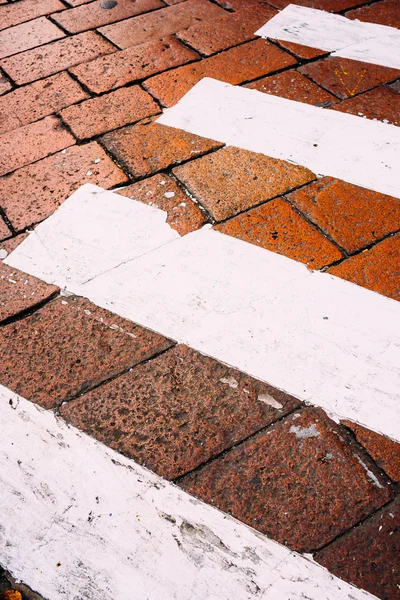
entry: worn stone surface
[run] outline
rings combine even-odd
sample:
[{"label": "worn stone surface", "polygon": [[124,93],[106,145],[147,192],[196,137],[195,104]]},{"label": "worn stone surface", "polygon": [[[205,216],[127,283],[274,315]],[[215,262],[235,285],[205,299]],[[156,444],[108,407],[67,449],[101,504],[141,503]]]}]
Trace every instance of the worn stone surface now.
[{"label": "worn stone surface", "polygon": [[2,240],[9,237],[11,235],[11,231],[10,230],[2,218],[0,216],[0,240]]},{"label": "worn stone surface", "polygon": [[40,18],[18,25],[0,32],[0,58],[4,58],[23,51],[48,43],[65,36],[65,33],[45,17]]},{"label": "worn stone surface", "polygon": [[335,110],[352,114],[359,116],[363,116],[369,119],[375,119],[398,126],[400,126],[400,93],[388,86],[381,86],[379,87],[339,103],[331,107]]},{"label": "worn stone surface", "polygon": [[266,0],[217,0],[218,4],[219,4],[224,8],[228,10],[232,10],[237,11],[248,8],[248,7],[261,4],[266,4]]},{"label": "worn stone surface", "polygon": [[281,73],[260,79],[244,86],[253,89],[266,93],[309,104],[326,107],[338,101],[337,98],[314,83],[295,70],[289,70]]},{"label": "worn stone surface", "polygon": [[343,248],[350,253],[362,248],[395,231],[400,228],[400,203],[398,199],[369,190],[329,177],[325,177],[288,195],[289,201],[293,204]]},{"label": "worn stone surface", "polygon": [[174,173],[178,178],[196,198],[211,214],[216,221],[221,221],[267,200],[314,179],[315,175],[307,169],[276,159],[259,154],[232,147],[227,147],[193,162],[188,163],[174,169]]},{"label": "worn stone surface", "polygon": [[296,59],[265,40],[260,39],[242,45],[195,63],[181,67],[170,72],[161,74],[151,78],[144,83],[144,87],[160,100],[164,106],[172,106],[199,81],[206,76],[233,84],[237,84],[255,79],[280,69],[296,64]]},{"label": "worn stone surface", "polygon": [[27,237],[28,233],[21,233],[21,234],[3,241],[1,242],[0,247],[0,261],[7,257],[23,240]]},{"label": "worn stone surface", "polygon": [[167,223],[182,236],[200,228],[206,221],[205,213],[200,208],[179,186],[174,179],[164,174],[158,174],[148,178],[119,190],[113,190],[119,193],[130,198],[134,199],[159,208],[167,212]]},{"label": "worn stone surface", "polygon": [[103,143],[112,154],[131,172],[134,177],[143,177],[164,169],[171,165],[194,158],[211,150],[223,146],[221,143],[186,132],[182,130],[169,127],[150,121],[151,122],[126,127],[116,132],[109,133],[102,138]]},{"label": "worn stone surface", "polygon": [[1,96],[12,89],[12,85],[11,84],[5,76],[0,72],[0,96]]},{"label": "worn stone surface", "polygon": [[390,487],[376,470],[367,457],[360,453],[354,442],[319,409],[309,407],[289,416],[181,481],[181,487],[292,549],[303,552],[310,552],[326,544],[390,499]]},{"label": "worn stone surface", "polygon": [[124,371],[140,362],[169,347],[172,343],[165,338],[97,307],[85,299],[76,297],[68,297],[55,300],[24,320],[12,323],[2,328],[0,335],[0,352],[2,367],[1,381],[3,385],[46,408],[51,408],[76,395]]},{"label": "worn stone surface", "polygon": [[6,4],[0,7],[0,30],[4,29],[35,18],[57,11],[66,9],[63,3],[58,0],[22,0],[20,1]]},{"label": "worn stone surface", "polygon": [[161,356],[134,369],[125,375],[62,407],[61,412],[66,419],[85,431],[164,477],[172,479],[184,474],[298,406],[299,401],[263,383],[202,355],[184,346],[178,346]]},{"label": "worn stone surface", "polygon": [[[345,10],[352,7],[361,5],[365,3],[365,0],[296,0],[296,5],[317,9],[333,12]],[[279,9],[283,9],[290,4],[292,4],[292,0],[269,0],[269,3]]]},{"label": "worn stone surface", "polygon": [[326,51],[306,46],[291,42],[280,40],[274,40],[278,45],[287,50],[299,58],[308,60],[320,56],[326,55],[327,53]]},{"label": "worn stone surface", "polygon": [[376,23],[397,28],[400,28],[400,10],[398,0],[383,0],[373,4],[367,5],[354,10],[348,11],[345,16],[351,19],[355,19],[362,21]]},{"label": "worn stone surface", "polygon": [[20,230],[47,217],[82,184],[93,183],[107,189],[127,181],[127,177],[112,161],[96,141],[83,146],[73,146],[41,161],[18,170],[10,175],[0,179],[0,205],[6,212],[15,229]]},{"label": "worn stone surface", "polygon": [[400,496],[395,500],[363,523],[324,549],[316,555],[316,560],[336,575],[368,591],[383,600],[399,600],[399,588],[398,584],[400,571],[399,565],[400,547]]}]

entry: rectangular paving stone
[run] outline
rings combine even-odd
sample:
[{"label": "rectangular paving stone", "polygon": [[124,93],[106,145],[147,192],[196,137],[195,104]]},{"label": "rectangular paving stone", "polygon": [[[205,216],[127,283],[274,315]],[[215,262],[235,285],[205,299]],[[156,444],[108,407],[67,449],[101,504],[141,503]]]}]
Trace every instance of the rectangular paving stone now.
[{"label": "rectangular paving stone", "polygon": [[5,259],[13,250],[17,248],[20,243],[28,236],[28,233],[22,233],[17,235],[2,242],[0,246],[0,260]]},{"label": "rectangular paving stone", "polygon": [[219,4],[224,8],[228,10],[232,10],[236,11],[248,8],[248,7],[261,4],[266,4],[266,0],[217,0],[218,4]]},{"label": "rectangular paving stone", "polygon": [[183,64],[198,58],[198,54],[187,48],[173,37],[167,37],[160,40],[154,40],[98,59],[71,69],[72,73],[93,92],[100,93],[120,87],[126,84]]},{"label": "rectangular paving stone", "polygon": [[20,1],[6,4],[0,7],[0,30],[4,29],[35,18],[65,9],[65,5],[58,0],[22,0]]},{"label": "rectangular paving stone", "polygon": [[3,367],[2,384],[28,399],[37,403],[46,408],[53,408],[68,399],[132,367],[171,346],[171,342],[165,338],[97,307],[84,298],[74,297],[60,297],[25,319],[5,326],[0,333],[0,354]]},{"label": "rectangular paving stone", "polygon": [[398,28],[400,28],[400,10],[398,0],[381,0],[381,1],[346,12],[345,17],[352,19],[356,19],[360,21],[370,22]]},{"label": "rectangular paving stone", "polygon": [[174,169],[174,174],[196,198],[210,213],[216,221],[221,221],[308,182],[316,178],[312,172],[305,168],[290,164],[284,161],[233,147],[228,147]]},{"label": "rectangular paving stone", "polygon": [[253,89],[266,93],[309,104],[326,107],[338,101],[337,98],[325,90],[321,88],[295,70],[289,70],[281,73],[260,79],[244,86]]},{"label": "rectangular paving stone", "polygon": [[149,91],[166,106],[172,106],[202,78],[209,77],[233,84],[243,83],[297,63],[296,59],[263,39],[259,39],[228,50],[217,55],[192,64],[181,67],[170,72],[161,74],[150,78],[144,83],[144,87]]},{"label": "rectangular paving stone", "polygon": [[358,587],[366,590],[383,600],[397,600],[399,596],[399,563],[398,559],[400,554],[400,495],[395,500],[363,523],[334,542],[316,555],[316,560],[334,574]]},{"label": "rectangular paving stone", "polygon": [[70,422],[112,447],[168,479],[173,479],[186,473],[277,419],[299,405],[299,401],[272,387],[212,359],[201,355],[185,346],[178,346],[161,356],[134,369],[125,375],[62,407],[61,414]]},{"label": "rectangular paving stone", "polygon": [[0,59],[53,41],[66,36],[65,33],[44,16],[39,18],[10,28],[0,32]]},{"label": "rectangular paving stone", "polygon": [[11,84],[5,76],[0,72],[0,96],[4,94],[12,89],[12,85]]},{"label": "rectangular paving stone", "polygon": [[153,39],[158,39],[188,28],[193,24],[215,18],[226,13],[223,9],[213,4],[207,0],[188,0],[176,5],[167,7],[162,10],[155,11],[149,14],[125,20],[125,21],[101,28],[100,30],[102,34],[119,47],[123,49],[147,42]]},{"label": "rectangular paving stone", "polygon": [[[362,5],[360,4],[365,4],[365,0],[296,0],[296,5],[333,12],[345,10],[352,7]],[[287,6],[294,3],[290,0],[268,0],[270,4],[281,10]]]},{"label": "rectangular paving stone", "polygon": [[38,120],[70,105],[85,99],[89,96],[80,86],[77,82],[72,79],[68,73],[64,72],[17,89],[5,97],[0,98],[0,134]]},{"label": "rectangular paving stone", "polygon": [[65,0],[68,5],[72,7],[79,6],[87,3],[92,2],[92,0]]},{"label": "rectangular paving stone", "polygon": [[67,69],[71,67],[94,59],[103,55],[115,52],[115,47],[92,30],[72,37],[68,37],[39,48],[33,49],[12,57],[1,60],[0,65],[9,76],[18,84],[25,84]]},{"label": "rectangular paving stone", "polygon": [[126,127],[117,131],[107,134],[102,138],[102,142],[113,156],[131,172],[134,177],[144,177],[180,162],[192,159],[209,151],[224,146],[219,142],[191,134],[182,130],[161,125],[150,121],[150,122]]},{"label": "rectangular paving stone", "polygon": [[280,40],[274,40],[279,46],[288,51],[297,57],[306,60],[322,56],[327,54],[327,52],[323,50],[314,48],[291,42]]},{"label": "rectangular paving stone", "polygon": [[134,86],[127,88],[122,88],[98,98],[94,98],[61,111],[61,116],[63,120],[71,129],[74,135],[79,139],[89,138],[137,121],[160,112],[159,106],[148,93],[138,86]]},{"label": "rectangular paving stone", "polygon": [[108,9],[103,0],[98,0],[78,7],[70,9],[54,15],[54,20],[70,33],[78,33],[87,30],[92,29],[139,14],[159,8],[163,7],[163,3],[159,0],[124,0],[120,0]]},{"label": "rectangular paving stone", "polygon": [[0,240],[2,240],[11,236],[11,232],[10,230],[2,218],[0,218]]},{"label": "rectangular paving stone", "polygon": [[73,146],[41,161],[18,170],[9,176],[0,179],[0,205],[5,211],[16,230],[20,230],[47,217],[82,184],[93,183],[107,189],[127,181],[126,175],[110,159],[98,143],[93,142],[83,146]]},{"label": "rectangular paving stone", "polygon": [[365,117],[369,119],[374,119],[400,126],[400,93],[388,86],[380,86],[374,89],[343,101],[332,107],[335,110]]},{"label": "rectangular paving stone", "polygon": [[391,486],[379,473],[367,456],[359,451],[355,442],[346,436],[345,432],[326,416],[322,410],[310,407],[290,415],[229,452],[181,480],[179,486],[292,549],[302,552],[310,552],[328,543],[391,499]]},{"label": "rectangular paving stone", "polygon": [[0,176],[45,157],[58,151],[74,144],[76,139],[68,132],[60,120],[52,115],[40,121],[26,125],[14,131],[3,133],[0,137]]}]

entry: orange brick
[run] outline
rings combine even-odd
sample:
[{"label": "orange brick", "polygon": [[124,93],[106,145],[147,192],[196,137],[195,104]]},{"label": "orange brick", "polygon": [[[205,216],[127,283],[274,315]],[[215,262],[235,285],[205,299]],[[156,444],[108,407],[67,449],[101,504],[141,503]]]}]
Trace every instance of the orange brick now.
[{"label": "orange brick", "polygon": [[5,76],[0,73],[0,96],[12,89],[12,87],[10,83]]},{"label": "orange brick", "polygon": [[99,93],[120,87],[131,82],[188,62],[199,57],[195,52],[188,49],[171,36],[160,40],[155,40],[121,51],[109,56],[105,56],[86,64],[81,65],[70,71],[93,92]]},{"label": "orange brick", "polygon": [[100,134],[137,121],[160,112],[160,108],[154,101],[151,96],[138,86],[133,86],[128,88],[122,88],[98,98],[93,98],[74,106],[67,108],[61,112],[61,117],[68,125],[77,138],[82,139],[89,138]]},{"label": "orange brick", "polygon": [[29,166],[23,168],[0,180],[0,204],[15,228],[21,230],[47,217],[80,186],[86,183],[92,183],[108,189],[127,181],[127,177],[112,161],[96,142],[81,146],[73,146],[54,155]]},{"label": "orange brick", "polygon": [[66,72],[64,72],[17,89],[5,97],[0,98],[0,133],[11,130],[34,121],[38,120],[74,103],[83,100],[89,96]]},{"label": "orange brick", "polygon": [[121,20],[148,11],[162,7],[163,3],[159,0],[137,0],[133,3],[132,0],[118,0],[115,6],[110,9],[102,8],[103,0],[95,0],[97,1],[66,10],[54,16],[54,20],[70,33],[77,33]]},{"label": "orange brick", "polygon": [[189,27],[194,23],[217,17],[222,14],[226,14],[224,10],[211,3],[207,0],[186,0],[185,2],[135,18],[129,19],[120,23],[104,27],[99,31],[119,47],[123,49],[172,34]]},{"label": "orange brick", "polygon": [[286,50],[287,50],[297,57],[306,60],[322,56],[327,54],[327,52],[322,50],[290,42],[279,40],[273,40],[281,47]]},{"label": "orange brick", "polygon": [[[296,0],[296,4],[302,6],[334,12],[339,11],[345,10],[352,7],[361,5],[365,3],[365,0]],[[277,8],[282,9],[291,4],[293,4],[292,0],[268,0],[270,4],[271,4]]]},{"label": "orange brick", "polygon": [[387,86],[381,86],[372,90],[341,102],[332,108],[335,110],[365,117],[371,119],[375,119],[393,124],[399,126],[400,124],[400,93],[393,89]]},{"label": "orange brick", "polygon": [[169,127],[155,123],[150,122],[127,127],[103,136],[102,141],[110,153],[136,177],[143,177],[164,169],[171,165],[194,158],[211,150],[223,146],[221,143],[191,134],[182,130]]},{"label": "orange brick", "polygon": [[140,201],[150,205],[155,206],[167,212],[167,223],[182,236],[200,228],[206,221],[205,215],[200,208],[178,185],[175,180],[164,174],[158,174],[148,178],[119,190],[113,190],[134,200]]},{"label": "orange brick", "polygon": [[398,70],[359,61],[335,57],[330,57],[302,66],[299,70],[320,85],[338,97],[344,99],[366,91],[380,84],[394,80],[400,77],[400,70]]},{"label": "orange brick", "polygon": [[227,14],[208,22],[197,23],[186,30],[178,33],[178,37],[196,50],[207,56],[255,38],[254,32],[258,29],[270,19],[277,14],[277,11],[271,7],[266,5],[255,5],[238,12]]},{"label": "orange brick", "polygon": [[65,37],[65,33],[45,17],[39,18],[7,29],[0,32],[0,58],[4,58],[23,51],[51,42],[60,38]]},{"label": "orange brick", "polygon": [[245,85],[244,87],[255,89],[262,92],[317,106],[327,106],[338,101],[336,97],[321,88],[295,70],[289,70],[278,74],[267,77]]},{"label": "orange brick", "polygon": [[90,2],[92,2],[92,0],[65,0],[69,6],[73,7],[83,5],[81,4],[86,4]]},{"label": "orange brick", "polygon": [[398,0],[382,0],[382,1],[347,12],[345,16],[351,19],[356,19],[362,21],[371,22],[393,27],[400,28],[400,9]]},{"label": "orange brick", "polygon": [[60,120],[53,116],[49,116],[42,120],[22,127],[14,131],[5,133],[0,136],[0,176],[45,157],[69,146],[75,143],[73,136],[65,129]]},{"label": "orange brick", "polygon": [[22,23],[53,12],[66,9],[64,4],[58,0],[20,0],[22,1],[10,3],[0,7],[0,30]]},{"label": "orange brick", "polygon": [[0,218],[0,240],[3,240],[7,238],[11,235],[11,231],[3,220],[4,219]]},{"label": "orange brick", "polygon": [[248,7],[260,4],[266,4],[266,0],[217,0],[218,4],[219,4],[224,8],[230,10],[234,10],[236,11],[248,8]]},{"label": "orange brick", "polygon": [[209,58],[203,60],[151,78],[144,83],[145,87],[166,106],[171,106],[175,103],[200,80],[205,77],[210,77],[233,84],[237,84],[257,78],[283,68],[296,64],[296,59],[265,40],[259,39],[231,49]]},{"label": "orange brick", "polygon": [[113,46],[94,32],[90,31],[72,37],[68,37],[39,48],[33,49],[12,57],[1,60],[0,65],[9,76],[18,84],[28,83],[53,74],[87,61],[90,61],[98,57],[116,51]]},{"label": "orange brick", "polygon": [[308,169],[287,163],[287,162],[233,147],[228,147],[174,169],[174,173],[177,177],[202,205],[206,207],[216,221],[220,221],[255,206],[265,201],[315,179],[315,175]]},{"label": "orange brick", "polygon": [[383,295],[391,297],[396,300],[400,300],[400,233],[377,244],[369,250],[361,253],[349,258],[338,265],[330,268],[328,271],[332,274],[379,293]]}]

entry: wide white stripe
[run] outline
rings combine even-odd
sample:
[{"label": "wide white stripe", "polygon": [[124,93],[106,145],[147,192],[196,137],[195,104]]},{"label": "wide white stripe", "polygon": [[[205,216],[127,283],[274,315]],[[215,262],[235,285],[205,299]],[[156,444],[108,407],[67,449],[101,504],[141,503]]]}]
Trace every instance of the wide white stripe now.
[{"label": "wide white stripe", "polygon": [[400,69],[400,33],[398,29],[392,27],[349,19],[340,15],[336,15],[320,10],[299,6],[292,4],[284,9],[259,29],[255,34],[262,37],[287,41],[328,51],[334,56],[339,56],[394,68]]},{"label": "wide white stripe", "polygon": [[[107,223],[112,211],[118,214],[118,204],[127,200],[110,192],[101,192],[109,197],[109,212],[100,214],[93,202],[93,212],[87,216],[87,205],[82,203],[89,226],[75,234],[75,222],[81,220],[80,203],[73,198],[31,234],[5,261],[12,266],[55,284],[65,284],[64,271],[69,270],[68,291],[88,297],[97,304],[118,314],[173,338],[344,418],[349,418],[400,441],[400,303],[327,274],[308,271],[303,264],[207,228],[180,238],[157,249],[99,275],[102,266],[88,240],[92,240],[91,226],[100,238],[107,235]],[[143,230],[142,224],[135,220],[132,226],[130,255],[134,256]],[[160,218],[153,232],[155,238],[162,237],[167,226]],[[79,199],[100,189],[87,184],[79,193]],[[114,243],[108,236],[110,250],[119,243],[117,226]],[[72,244],[65,248],[66,231]],[[50,253],[58,256],[58,263],[51,260]],[[89,278],[82,284],[81,272]],[[70,201],[74,208],[72,212],[67,208]]]},{"label": "wide white stripe", "polygon": [[232,85],[204,77],[176,105],[169,109],[158,119],[158,123],[178,128],[234,146],[257,152],[307,167],[317,174],[333,176],[354,184],[400,198],[400,171],[398,167],[400,151],[400,128],[393,125],[370,120],[337,111],[332,111],[253,90]]},{"label": "wide white stripe", "polygon": [[355,588],[331,575],[323,568],[184,493],[172,485],[78,431],[0,385],[0,419],[2,426],[0,449],[0,495],[1,533],[0,560],[15,575],[50,600],[190,600],[248,600],[253,597],[268,600],[299,600],[306,597],[312,600],[366,600],[374,596]]}]

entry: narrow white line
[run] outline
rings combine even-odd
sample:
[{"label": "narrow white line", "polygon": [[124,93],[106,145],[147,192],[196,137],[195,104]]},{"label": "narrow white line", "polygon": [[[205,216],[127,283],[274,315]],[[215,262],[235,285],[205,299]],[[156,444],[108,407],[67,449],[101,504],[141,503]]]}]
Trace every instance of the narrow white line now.
[{"label": "narrow white line", "polygon": [[[87,214],[87,204],[72,198],[57,212],[37,228],[5,261],[10,265],[54,284],[65,282],[64,272],[69,271],[68,289],[124,317],[185,343],[202,352],[342,417],[351,419],[400,441],[400,303],[327,274],[308,271],[303,264],[207,228],[178,239],[113,269],[104,269],[91,242],[94,230],[99,238],[107,235],[108,219],[119,212],[119,203],[127,200],[109,191],[108,209],[100,214],[95,201],[92,205],[92,213]],[[126,253],[133,256],[141,245],[140,235],[145,230],[139,218],[131,226],[131,246]],[[59,256],[57,265],[42,252],[43,243]],[[87,184],[79,193],[78,198],[95,193],[99,189]],[[153,228],[155,237],[167,237],[163,231],[168,224]],[[90,226],[76,230],[84,214]],[[67,231],[72,245],[63,248]],[[82,283],[81,272],[88,277],[87,283]]]},{"label": "narrow white line", "polygon": [[400,65],[400,33],[398,29],[392,27],[349,19],[340,15],[336,15],[320,10],[298,6],[293,4],[288,6],[270,20],[255,33],[262,37],[288,41],[328,51],[333,55],[399,69]]},{"label": "narrow white line", "polygon": [[274,96],[250,89],[235,86],[205,77],[197,84],[173,107],[169,109],[158,119],[158,123],[178,128],[234,146],[257,152],[307,167],[317,174],[332,176],[354,184],[400,198],[400,172],[399,168],[400,128],[395,126]]},{"label": "narrow white line", "polygon": [[2,426],[0,449],[0,486],[1,539],[0,560],[15,575],[50,600],[227,600],[249,600],[253,597],[268,600],[299,600],[306,597],[312,600],[367,600],[375,597],[340,580],[318,565],[257,533],[246,526],[193,498],[172,485],[71,427],[0,385],[0,419]]}]

